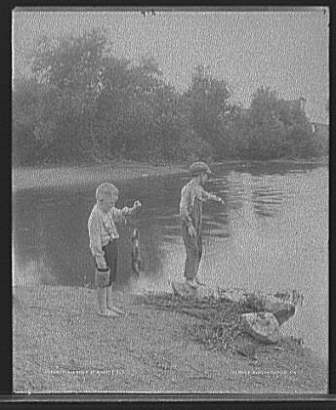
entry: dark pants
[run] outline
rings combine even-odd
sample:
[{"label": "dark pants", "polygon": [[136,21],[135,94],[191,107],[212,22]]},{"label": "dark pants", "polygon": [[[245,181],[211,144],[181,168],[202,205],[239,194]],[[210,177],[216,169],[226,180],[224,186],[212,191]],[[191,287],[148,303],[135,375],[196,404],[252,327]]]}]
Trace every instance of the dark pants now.
[{"label": "dark pants", "polygon": [[194,279],[197,275],[202,255],[202,238],[200,232],[197,232],[196,237],[192,237],[188,234],[188,230],[186,224],[182,224],[182,235],[186,251],[186,258],[185,262],[184,275],[186,279],[190,280]]},{"label": "dark pants", "polygon": [[[102,248],[107,267],[107,269],[103,270],[97,269],[96,285],[99,287],[111,286],[112,283],[116,281],[117,270],[118,250],[118,245],[117,240],[113,240]],[[108,281],[104,280],[104,273],[109,272],[109,276]]]}]

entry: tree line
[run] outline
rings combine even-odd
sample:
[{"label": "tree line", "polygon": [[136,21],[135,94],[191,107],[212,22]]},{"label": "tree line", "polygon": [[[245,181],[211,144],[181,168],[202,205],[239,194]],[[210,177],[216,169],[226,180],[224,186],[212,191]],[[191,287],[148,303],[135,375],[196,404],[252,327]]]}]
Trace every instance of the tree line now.
[{"label": "tree line", "polygon": [[269,88],[260,88],[254,93],[249,109],[243,109],[240,105],[231,103],[232,94],[227,82],[215,78],[202,66],[195,67],[190,86],[183,94],[164,81],[161,70],[153,58],[145,58],[137,65],[113,55],[104,32],[95,30],[76,37],[72,36],[51,40],[46,37],[41,38],[31,58],[31,75],[14,80],[12,112],[13,165],[45,165],[93,163],[116,159],[130,159],[144,161],[177,161],[203,159],[210,160],[236,159],[262,160],[279,158],[319,156],[325,154],[313,135],[311,126],[305,114],[299,107],[288,104]]}]

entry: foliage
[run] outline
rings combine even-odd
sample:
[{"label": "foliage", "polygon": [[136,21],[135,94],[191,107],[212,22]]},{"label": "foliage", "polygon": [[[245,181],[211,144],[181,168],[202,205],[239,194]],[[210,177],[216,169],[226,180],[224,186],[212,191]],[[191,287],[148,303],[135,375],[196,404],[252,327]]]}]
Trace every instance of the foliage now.
[{"label": "foliage", "polygon": [[278,98],[275,91],[262,87],[257,90],[253,96],[247,120],[250,135],[248,148],[252,158],[257,159],[261,159],[278,158],[291,156],[304,157],[314,154],[313,138],[311,126],[304,112],[300,107],[298,102],[289,102]]},{"label": "foliage", "polygon": [[186,92],[184,96],[184,102],[189,113],[189,123],[194,135],[198,141],[204,141],[205,150],[204,154],[211,154],[215,157],[223,151],[224,141],[223,125],[225,124],[226,117],[230,112],[231,108],[228,102],[230,95],[226,82],[215,79],[209,74],[205,68],[201,66],[197,66],[192,77],[192,83],[190,87]]},{"label": "foliage", "polygon": [[260,88],[253,96],[250,108],[246,109],[230,103],[231,92],[226,81],[216,79],[202,66],[196,66],[189,88],[182,94],[163,80],[162,72],[153,58],[143,58],[138,65],[116,57],[111,53],[109,44],[103,31],[94,30],[75,37],[63,37],[52,41],[45,37],[40,38],[32,57],[32,76],[14,81],[13,96],[13,161],[15,165],[30,165],[67,163],[71,164],[104,161],[116,158],[156,161],[231,159],[264,159],[294,156],[302,157],[321,154],[321,147],[313,140],[311,126],[302,110],[277,97],[276,93],[267,88]]}]

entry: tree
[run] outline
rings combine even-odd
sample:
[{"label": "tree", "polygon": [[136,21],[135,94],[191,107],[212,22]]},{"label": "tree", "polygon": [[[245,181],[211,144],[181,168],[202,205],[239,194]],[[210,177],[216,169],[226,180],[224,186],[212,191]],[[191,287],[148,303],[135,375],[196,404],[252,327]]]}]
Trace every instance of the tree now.
[{"label": "tree", "polygon": [[227,114],[231,111],[231,107],[228,101],[230,96],[226,81],[214,79],[203,66],[198,65],[192,77],[192,84],[185,94],[185,104],[189,107],[190,117],[190,124],[197,138],[204,141],[213,148],[213,152],[220,153],[223,148],[223,122]]},{"label": "tree", "polygon": [[196,66],[190,87],[181,95],[174,87],[166,83],[157,62],[151,57],[144,57],[137,66],[127,60],[118,58],[112,54],[103,31],[92,30],[77,37],[70,36],[52,40],[45,37],[41,38],[32,57],[32,77],[15,79],[13,91],[13,159],[16,164],[24,164],[96,162],[119,158],[153,161],[242,158],[247,159],[264,159],[291,156],[307,156],[321,151],[313,140],[311,126],[304,113],[299,106],[278,98],[277,94],[269,88],[260,88],[254,93],[249,110],[230,103],[231,92],[226,82],[215,78],[202,66]]},{"label": "tree", "polygon": [[89,158],[95,158],[95,142],[92,133],[92,125],[96,112],[96,102],[102,88],[102,81],[101,74],[104,63],[104,51],[107,45],[106,39],[103,33],[97,31],[93,31],[77,37],[65,37],[53,42],[44,37],[39,41],[32,63],[32,71],[36,82],[40,87],[41,91],[39,105],[40,107],[37,126],[38,134],[54,153],[54,156],[66,160]]},{"label": "tree", "polygon": [[251,136],[249,143],[249,148],[252,158],[260,159],[277,158],[288,156],[305,156],[313,153],[314,149],[313,144],[311,126],[305,114],[298,104],[294,104],[282,99],[278,98],[276,92],[268,88],[261,87],[254,93],[248,115],[248,119]]},{"label": "tree", "polygon": [[21,79],[15,81],[14,86],[12,102],[12,124],[13,164],[18,165],[28,165],[31,163],[38,161],[39,153],[41,146],[34,133],[37,115],[38,93],[38,88],[36,84],[33,80],[27,80]]},{"label": "tree", "polygon": [[123,156],[136,159],[150,159],[154,156],[166,159],[172,155],[170,148],[175,141],[174,126],[175,117],[174,102],[177,95],[174,89],[166,85],[162,80],[162,74],[154,60],[150,58],[143,59],[138,66],[131,66],[129,62],[110,57],[102,74],[104,81],[104,87],[98,99],[98,109],[95,123],[100,127],[101,141],[107,150],[110,142],[112,147]]}]

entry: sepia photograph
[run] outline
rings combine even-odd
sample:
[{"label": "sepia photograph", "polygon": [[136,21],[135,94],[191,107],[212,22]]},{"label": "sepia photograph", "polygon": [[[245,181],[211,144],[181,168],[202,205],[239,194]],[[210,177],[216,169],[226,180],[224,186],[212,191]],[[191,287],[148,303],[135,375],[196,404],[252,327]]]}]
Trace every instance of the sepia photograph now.
[{"label": "sepia photograph", "polygon": [[12,10],[12,297],[13,393],[100,393],[193,394],[271,394],[328,394],[329,262],[329,9],[325,7],[261,8],[77,8],[19,7]]}]

